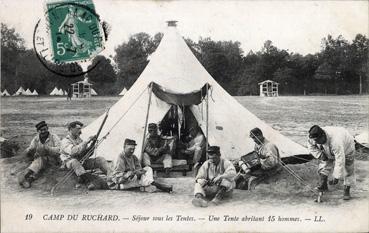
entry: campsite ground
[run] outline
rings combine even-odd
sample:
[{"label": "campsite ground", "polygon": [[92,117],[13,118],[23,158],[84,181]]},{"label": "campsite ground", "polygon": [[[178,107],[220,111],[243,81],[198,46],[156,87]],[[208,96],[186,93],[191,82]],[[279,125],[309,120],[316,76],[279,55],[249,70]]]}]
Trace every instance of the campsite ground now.
[{"label": "campsite ground", "polygon": [[[164,180],[174,185],[175,193],[170,195],[163,193],[146,194],[137,192],[98,191],[88,192],[84,189],[61,190],[55,197],[49,195],[51,173],[45,174],[48,178],[39,179],[30,190],[22,190],[16,183],[16,178],[9,174],[26,164],[17,158],[0,159],[1,169],[1,190],[2,226],[9,231],[15,231],[17,226],[27,227],[27,223],[24,219],[26,214],[33,213],[33,220],[41,225],[32,226],[32,231],[47,229],[51,231],[65,231],[83,227],[84,231],[144,231],[148,230],[159,231],[205,231],[228,231],[232,230],[243,231],[308,231],[331,231],[333,226],[340,226],[340,231],[356,231],[369,229],[367,220],[368,206],[368,153],[358,153],[359,159],[356,164],[356,173],[357,183],[353,190],[353,199],[347,203],[341,200],[342,184],[338,187],[334,188],[326,195],[323,203],[319,204],[313,202],[313,196],[308,187],[301,185],[285,171],[276,179],[272,179],[266,184],[261,184],[253,192],[236,190],[233,195],[233,199],[220,206],[203,209],[195,209],[191,204],[193,181],[190,177],[169,178]],[[292,96],[274,98],[246,97],[236,97],[239,102],[260,118],[293,140],[304,145],[307,131],[312,124],[344,126],[354,135],[367,130],[368,114],[368,96]],[[1,98],[1,136],[18,142],[22,150],[26,147],[34,134],[34,123],[41,120],[47,120],[51,130],[61,136],[66,134],[65,123],[77,119],[87,124],[104,112],[104,110],[117,101],[120,97],[98,97],[67,102],[65,98],[35,97],[13,97],[9,98]],[[79,214],[80,219],[82,214],[118,214],[120,221],[102,224],[98,222],[84,221],[68,222],[68,227],[63,226],[64,221],[43,220],[44,214]],[[307,183],[313,186],[316,182],[316,160],[305,164],[290,165]],[[264,221],[224,221],[224,215],[244,217],[264,217]],[[152,220],[145,223],[133,221],[133,215],[149,216]],[[165,225],[152,221],[153,216],[164,216]],[[194,217],[194,221],[182,219],[177,221],[177,215]],[[211,215],[222,217],[210,225]],[[316,216],[322,216],[325,222],[313,221]],[[165,221],[166,215],[175,217],[173,221]],[[268,221],[270,216],[276,216],[276,222]],[[291,217],[287,222],[277,217]],[[9,219],[18,224],[8,225]],[[4,214],[5,209],[13,211]],[[31,231],[25,227],[22,231]],[[291,221],[292,217],[300,219]]]}]

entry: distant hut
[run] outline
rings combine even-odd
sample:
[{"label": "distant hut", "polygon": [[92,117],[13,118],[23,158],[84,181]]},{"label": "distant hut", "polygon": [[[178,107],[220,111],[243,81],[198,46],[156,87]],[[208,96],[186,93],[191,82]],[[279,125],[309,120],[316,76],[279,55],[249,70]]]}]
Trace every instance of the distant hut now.
[{"label": "distant hut", "polygon": [[24,95],[28,96],[32,95],[32,93],[28,87],[27,89],[24,93]]},{"label": "distant hut", "polygon": [[25,91],[21,85],[20,88],[12,95],[15,96],[24,95]]},{"label": "distant hut", "polygon": [[260,90],[260,96],[267,97],[275,97],[279,96],[278,91],[278,87],[279,83],[276,82],[271,80],[265,80],[265,81],[258,83]]},{"label": "distant hut", "polygon": [[73,92],[73,96],[77,97],[78,98],[90,98],[92,94],[91,91],[92,84],[88,82],[88,78],[85,76],[84,80],[71,84],[72,86]]},{"label": "distant hut", "polygon": [[92,88],[91,89],[91,95],[93,96],[97,96],[98,95],[96,91]]},{"label": "distant hut", "polygon": [[35,88],[34,91],[32,93],[33,96],[38,96],[38,93]]}]

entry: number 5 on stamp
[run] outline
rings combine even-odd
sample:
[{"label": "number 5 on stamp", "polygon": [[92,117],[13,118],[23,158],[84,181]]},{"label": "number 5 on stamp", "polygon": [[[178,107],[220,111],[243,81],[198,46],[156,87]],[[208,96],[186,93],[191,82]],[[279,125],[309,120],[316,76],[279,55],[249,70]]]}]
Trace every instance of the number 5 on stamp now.
[{"label": "number 5 on stamp", "polygon": [[104,37],[103,30],[99,22],[99,16],[95,13],[95,9],[92,0],[51,0],[46,3],[47,12],[46,17],[47,22],[50,27],[49,36],[50,34],[50,44],[54,61],[67,62],[72,62],[89,59],[95,56],[104,49],[103,39]]}]

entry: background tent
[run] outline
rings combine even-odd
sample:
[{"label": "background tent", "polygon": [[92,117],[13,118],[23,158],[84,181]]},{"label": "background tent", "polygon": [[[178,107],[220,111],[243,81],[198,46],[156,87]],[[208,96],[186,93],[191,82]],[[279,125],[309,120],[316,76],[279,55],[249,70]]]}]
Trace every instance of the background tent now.
[{"label": "background tent", "polygon": [[38,96],[38,93],[35,88],[34,91],[32,93],[33,96]]},{"label": "background tent", "polygon": [[9,92],[5,89],[2,93],[1,91],[1,96],[10,96]]},{"label": "background tent", "polygon": [[[124,139],[129,138],[136,140],[137,146],[135,154],[140,158],[146,119],[148,123],[161,121],[172,105],[164,101],[150,91],[149,85],[153,83],[158,84],[164,92],[185,94],[201,90],[208,83],[210,87],[208,103],[208,121],[207,117],[205,100],[197,105],[192,105],[190,109],[201,127],[202,131],[206,134],[208,122],[208,141],[210,145],[219,145],[223,156],[230,159],[237,158],[254,150],[254,142],[249,137],[249,131],[255,127],[259,127],[267,138],[278,146],[282,157],[300,154],[308,154],[307,149],[282,135],[250,112],[231,96],[213,79],[196,58],[177,31],[175,27],[170,26],[164,36],[156,51],[152,56],[149,63],[129,91],[115,104],[110,109],[109,115],[100,137],[109,134],[96,150],[97,154],[114,161],[122,150]],[[105,115],[103,115],[83,129],[81,136],[85,139],[96,133]],[[150,99],[150,110],[147,116],[147,111]]]},{"label": "background tent", "polygon": [[91,95],[93,96],[97,96],[98,95],[96,91],[95,90],[91,88]]},{"label": "background tent", "polygon": [[52,93],[51,91],[49,95],[53,95],[54,96],[59,94],[59,92],[58,88],[54,87],[54,90],[53,88]]},{"label": "background tent", "polygon": [[119,94],[119,96],[124,96],[126,94],[127,90],[125,87],[124,88]]},{"label": "background tent", "polygon": [[57,95],[62,96],[64,95],[64,92],[62,88],[58,90]]},{"label": "background tent", "polygon": [[20,87],[13,95],[13,96],[24,95],[25,91],[23,88],[24,87]]},{"label": "background tent", "polygon": [[25,95],[29,96],[32,95],[32,93],[29,88],[24,92],[24,96]]}]

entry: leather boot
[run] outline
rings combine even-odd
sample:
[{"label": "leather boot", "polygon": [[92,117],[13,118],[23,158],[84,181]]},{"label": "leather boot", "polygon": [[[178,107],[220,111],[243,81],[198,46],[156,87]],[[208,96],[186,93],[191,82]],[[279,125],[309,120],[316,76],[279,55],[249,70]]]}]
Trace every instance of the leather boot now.
[{"label": "leather boot", "polygon": [[173,186],[171,185],[166,184],[162,183],[157,183],[159,182],[155,181],[151,184],[153,185],[157,188],[165,192],[171,193],[172,191],[173,193]]},{"label": "leather boot", "polygon": [[328,176],[327,176],[323,174],[319,174],[320,176],[319,185],[315,188],[319,191],[328,191]]},{"label": "leather boot", "polygon": [[30,188],[31,186],[31,184],[34,180],[32,176],[34,175],[34,172],[31,170],[27,168],[25,171],[20,173],[17,178],[19,185],[23,187],[24,188]]},{"label": "leather boot", "polygon": [[208,203],[204,196],[200,193],[197,193],[193,199],[192,200],[192,204],[197,207],[207,207],[208,205]]},{"label": "leather boot", "polygon": [[214,205],[219,205],[223,199],[226,192],[226,187],[222,186],[221,186],[219,190],[216,194],[214,198],[212,199],[210,203]]},{"label": "leather boot", "polygon": [[350,192],[350,186],[346,186],[345,184],[344,189],[344,193],[343,200],[350,200],[351,199]]}]

